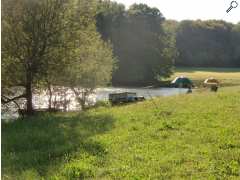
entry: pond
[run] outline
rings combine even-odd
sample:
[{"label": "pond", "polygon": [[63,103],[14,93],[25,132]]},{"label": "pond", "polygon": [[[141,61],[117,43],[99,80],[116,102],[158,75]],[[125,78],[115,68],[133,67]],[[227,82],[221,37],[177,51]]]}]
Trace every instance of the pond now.
[{"label": "pond", "polygon": [[[167,96],[171,96],[181,94],[185,94],[187,91],[187,89],[181,88],[125,88],[113,87],[109,87],[107,88],[97,88],[94,93],[89,96],[88,101],[89,105],[93,105],[98,101],[106,101],[108,100],[108,96],[110,93],[129,92],[133,92],[137,93],[138,96],[143,96],[147,99],[154,98],[152,97]],[[33,99],[34,108],[39,109],[48,108],[48,92],[46,91],[41,91],[41,92],[34,94]],[[63,93],[65,93],[65,97],[68,101],[69,102],[66,107],[67,112],[68,111],[77,111],[81,110],[81,109],[78,103],[75,99],[75,97],[73,93],[69,88],[68,90]],[[2,108],[2,119],[14,119],[18,117],[17,109],[14,104],[10,104],[7,108]],[[63,97],[59,95],[59,93],[53,95],[53,100],[57,101],[58,102],[63,101]],[[19,102],[23,108],[24,106],[24,101]],[[58,108],[63,109],[61,106]]]}]

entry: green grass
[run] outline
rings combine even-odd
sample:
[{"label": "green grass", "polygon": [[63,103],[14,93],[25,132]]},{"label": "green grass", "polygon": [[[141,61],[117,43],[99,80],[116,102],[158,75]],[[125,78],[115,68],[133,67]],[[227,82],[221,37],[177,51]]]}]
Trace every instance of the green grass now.
[{"label": "green grass", "polygon": [[118,107],[93,109],[81,114],[74,113],[62,114],[43,114],[36,117],[9,123],[2,123],[2,179],[6,180],[11,179],[15,180],[20,179],[26,180],[31,179],[102,179],[200,179],[240,179],[240,86],[236,87],[220,88],[219,93],[204,92],[172,97],[163,97],[149,101]]},{"label": "green grass", "polygon": [[198,86],[201,86],[205,79],[212,77],[216,78],[216,79],[220,80],[221,86],[231,86],[240,85],[240,68],[177,68],[175,73],[172,75],[171,79],[174,79],[175,77],[183,75],[188,77],[192,79],[194,83]]}]

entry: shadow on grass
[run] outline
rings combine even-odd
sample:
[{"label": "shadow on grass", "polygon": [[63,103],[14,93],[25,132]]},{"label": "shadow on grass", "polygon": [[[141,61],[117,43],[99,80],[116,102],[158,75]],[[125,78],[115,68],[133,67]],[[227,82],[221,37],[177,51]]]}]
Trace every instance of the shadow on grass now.
[{"label": "shadow on grass", "polygon": [[22,121],[18,120],[11,123],[2,123],[2,174],[17,174],[30,169],[36,170],[41,176],[45,176],[50,166],[53,167],[68,161],[76,154],[87,154],[101,157],[105,157],[106,153],[104,145],[95,141],[92,137],[98,134],[102,134],[112,129],[114,124],[114,119],[108,115],[92,115],[89,113],[83,113],[80,115],[75,115],[69,116],[48,114],[44,114],[29,118]]}]

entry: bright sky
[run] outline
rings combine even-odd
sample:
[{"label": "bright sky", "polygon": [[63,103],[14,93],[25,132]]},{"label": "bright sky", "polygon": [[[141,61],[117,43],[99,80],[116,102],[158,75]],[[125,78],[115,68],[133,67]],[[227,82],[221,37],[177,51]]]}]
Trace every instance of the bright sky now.
[{"label": "bright sky", "polygon": [[180,21],[180,20],[189,19],[194,19],[192,20],[199,19],[205,20],[208,19],[223,19],[223,20],[235,23],[240,22],[240,0],[235,0],[239,3],[238,7],[231,10],[230,13],[226,13],[226,11],[230,6],[232,0],[113,0],[122,3],[128,8],[131,4],[136,3],[143,3],[148,5],[152,7],[157,7],[167,19],[174,19]]}]

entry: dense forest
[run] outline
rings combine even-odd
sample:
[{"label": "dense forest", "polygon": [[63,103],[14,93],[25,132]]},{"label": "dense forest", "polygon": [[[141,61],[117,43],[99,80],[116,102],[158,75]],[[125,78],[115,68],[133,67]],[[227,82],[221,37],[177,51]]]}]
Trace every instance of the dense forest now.
[{"label": "dense forest", "polygon": [[118,60],[118,68],[113,75],[113,84],[121,84],[125,85],[132,84],[148,84],[162,79],[170,74],[173,66],[198,67],[240,67],[240,23],[234,24],[219,20],[195,21],[187,20],[180,22],[165,19],[161,12],[156,8],[151,8],[143,4],[134,4],[126,11],[124,5],[109,1],[102,1],[99,5],[99,10],[97,16],[97,27],[102,36],[105,41],[110,41],[113,45],[114,54]]},{"label": "dense forest", "polygon": [[207,21],[199,21],[183,21],[179,23],[176,33],[176,46],[179,52],[179,56],[176,61],[176,66],[183,66],[206,67],[233,67],[240,66],[240,23],[236,25],[222,21],[211,20]]}]

